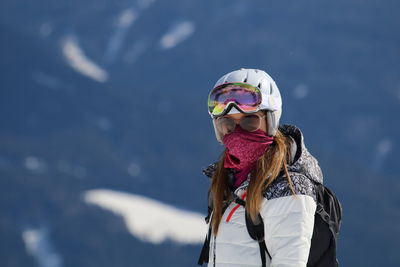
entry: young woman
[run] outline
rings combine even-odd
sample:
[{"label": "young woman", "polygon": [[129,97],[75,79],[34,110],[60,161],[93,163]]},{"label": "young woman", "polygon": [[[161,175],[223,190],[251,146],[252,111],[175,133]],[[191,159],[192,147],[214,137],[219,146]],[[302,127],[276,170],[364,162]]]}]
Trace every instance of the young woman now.
[{"label": "young woman", "polygon": [[[302,133],[297,127],[288,125],[279,126],[282,102],[279,90],[274,81],[265,71],[253,69],[241,69],[228,73],[220,78],[209,95],[208,107],[214,127],[217,140],[226,147],[219,161],[209,166],[204,172],[212,179],[210,190],[211,210],[208,255],[208,266],[226,267],[253,266],[263,266],[284,267],[299,267],[307,265],[314,223],[314,217],[316,210],[316,195],[313,182],[322,183],[322,173],[315,158],[308,151],[304,145]],[[258,242],[251,237],[246,226],[246,216],[254,222],[258,221],[258,214],[263,219],[266,250],[261,249]],[[233,201],[238,198],[244,201]]]}]

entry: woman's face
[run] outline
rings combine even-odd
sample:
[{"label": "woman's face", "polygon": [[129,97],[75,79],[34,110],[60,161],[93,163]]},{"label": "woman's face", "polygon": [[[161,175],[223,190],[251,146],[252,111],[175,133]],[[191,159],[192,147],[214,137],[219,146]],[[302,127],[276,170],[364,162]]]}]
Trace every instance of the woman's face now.
[{"label": "woman's face", "polygon": [[[267,125],[265,117],[265,115],[262,111],[258,111],[258,112],[250,114],[239,113],[235,114],[228,114],[220,118],[228,118],[232,120],[238,125],[243,117],[250,116],[258,115],[260,118],[260,120],[259,129],[265,132],[267,132]],[[225,130],[225,128],[224,127],[220,127],[220,132],[224,135],[228,133],[230,131]]]}]

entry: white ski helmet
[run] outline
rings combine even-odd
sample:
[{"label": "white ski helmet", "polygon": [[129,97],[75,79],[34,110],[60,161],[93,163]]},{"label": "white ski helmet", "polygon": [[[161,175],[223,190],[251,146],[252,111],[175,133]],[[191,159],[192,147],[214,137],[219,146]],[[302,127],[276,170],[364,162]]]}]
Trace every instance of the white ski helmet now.
[{"label": "white ski helmet", "polygon": [[[261,93],[261,102],[258,106],[258,108],[255,112],[262,110],[266,110],[267,126],[267,134],[270,136],[274,136],[278,128],[282,110],[282,99],[278,88],[275,82],[265,71],[256,69],[248,69],[242,68],[240,69],[226,74],[219,79],[214,86],[213,89],[224,84],[237,83],[242,83],[250,85],[259,89]],[[227,112],[222,115],[237,113],[248,113],[241,110],[235,104],[228,104],[225,110]],[[218,142],[222,143],[222,137],[216,128],[215,119],[221,115],[216,116],[209,113],[213,119],[213,125]]]}]

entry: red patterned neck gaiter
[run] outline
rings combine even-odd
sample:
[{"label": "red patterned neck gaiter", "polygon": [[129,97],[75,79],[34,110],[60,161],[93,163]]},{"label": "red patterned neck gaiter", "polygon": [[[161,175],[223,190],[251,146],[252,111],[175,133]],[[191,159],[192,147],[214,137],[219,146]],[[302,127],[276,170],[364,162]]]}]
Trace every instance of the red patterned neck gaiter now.
[{"label": "red patterned neck gaiter", "polygon": [[253,167],[253,165],[267,150],[273,142],[274,138],[269,136],[263,131],[259,129],[259,130],[252,132],[245,131],[241,127],[237,125],[234,131],[231,133],[224,135],[223,139],[226,149],[224,164],[224,168],[232,168],[240,172],[241,171],[248,168]]}]

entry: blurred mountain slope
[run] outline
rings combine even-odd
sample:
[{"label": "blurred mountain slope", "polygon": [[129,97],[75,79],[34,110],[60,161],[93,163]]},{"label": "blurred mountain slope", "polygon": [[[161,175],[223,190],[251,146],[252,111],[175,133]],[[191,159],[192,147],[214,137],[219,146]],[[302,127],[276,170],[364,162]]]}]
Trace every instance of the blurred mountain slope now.
[{"label": "blurred mountain slope", "polygon": [[[400,98],[399,53],[400,37],[396,30],[400,27],[397,12],[400,5],[398,1],[339,1],[333,2],[309,1],[272,3],[263,1],[120,1],[113,3],[93,0],[87,1],[24,3],[20,1],[3,1],[0,10],[0,74],[0,184],[2,250],[0,266],[32,266],[34,261],[25,251],[21,233],[27,227],[46,228],[57,252],[63,257],[64,266],[156,266],[195,266],[199,247],[166,243],[159,246],[142,242],[129,235],[121,218],[83,203],[81,193],[92,188],[108,188],[144,195],[182,208],[205,212],[208,181],[201,175],[201,168],[216,160],[222,149],[216,142],[206,109],[206,98],[209,90],[222,73],[241,67],[265,68],[277,82],[284,100],[283,123],[294,123],[302,129],[311,152],[320,160],[327,184],[331,186],[343,202],[344,212],[343,230],[339,245],[340,259],[342,266],[397,266],[400,259],[395,250],[399,233],[397,229],[399,176],[398,121]],[[66,56],[65,41],[71,40],[89,61],[106,71],[108,79],[102,83],[84,75],[72,67]],[[166,49],[162,41],[167,35],[177,44]],[[367,259],[365,252],[374,251]]]}]

